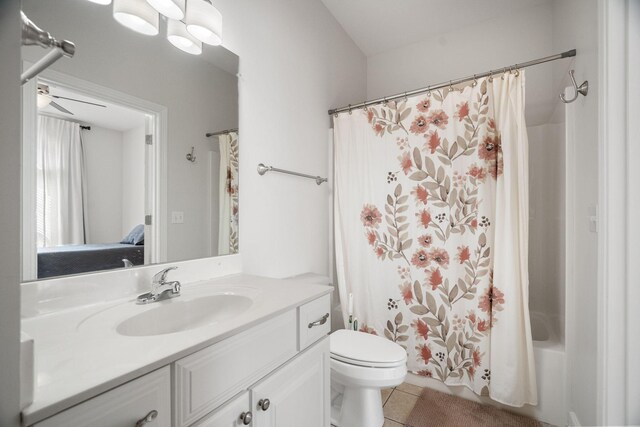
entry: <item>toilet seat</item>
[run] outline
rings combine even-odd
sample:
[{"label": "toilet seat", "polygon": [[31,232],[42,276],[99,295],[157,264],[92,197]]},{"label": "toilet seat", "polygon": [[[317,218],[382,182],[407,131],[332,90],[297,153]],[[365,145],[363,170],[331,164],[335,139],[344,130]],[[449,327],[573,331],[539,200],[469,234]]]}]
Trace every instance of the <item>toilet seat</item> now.
[{"label": "toilet seat", "polygon": [[406,351],[399,345],[384,338],[363,332],[347,330],[338,330],[330,335],[330,346],[331,358],[347,364],[361,367],[378,368],[393,368],[406,365],[407,356]]}]

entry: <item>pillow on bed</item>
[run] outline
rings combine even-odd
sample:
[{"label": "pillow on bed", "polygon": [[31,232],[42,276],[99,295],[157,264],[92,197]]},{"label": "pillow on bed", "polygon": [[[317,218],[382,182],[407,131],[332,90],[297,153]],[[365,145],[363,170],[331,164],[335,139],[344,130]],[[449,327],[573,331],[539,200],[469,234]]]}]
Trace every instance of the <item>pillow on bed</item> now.
[{"label": "pillow on bed", "polygon": [[144,224],[140,224],[135,226],[131,231],[120,243],[125,244],[140,245],[144,245]]}]

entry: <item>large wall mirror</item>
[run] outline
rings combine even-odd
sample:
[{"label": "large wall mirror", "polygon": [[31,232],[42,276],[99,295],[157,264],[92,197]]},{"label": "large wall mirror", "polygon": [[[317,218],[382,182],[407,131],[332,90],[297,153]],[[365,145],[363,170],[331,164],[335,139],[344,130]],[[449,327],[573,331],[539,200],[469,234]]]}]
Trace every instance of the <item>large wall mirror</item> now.
[{"label": "large wall mirror", "polygon": [[[221,46],[204,45],[202,54],[197,56],[182,52],[166,40],[166,22],[160,21],[160,33],[155,36],[142,35],[122,26],[113,18],[112,7],[81,0],[22,0],[22,9],[34,23],[57,38],[70,40],[77,45],[74,58],[62,58],[36,78],[23,85],[23,170],[22,201],[23,281],[34,280],[163,262],[169,262],[238,253],[238,57]],[[47,54],[43,48],[23,47],[23,62],[25,69]]]}]

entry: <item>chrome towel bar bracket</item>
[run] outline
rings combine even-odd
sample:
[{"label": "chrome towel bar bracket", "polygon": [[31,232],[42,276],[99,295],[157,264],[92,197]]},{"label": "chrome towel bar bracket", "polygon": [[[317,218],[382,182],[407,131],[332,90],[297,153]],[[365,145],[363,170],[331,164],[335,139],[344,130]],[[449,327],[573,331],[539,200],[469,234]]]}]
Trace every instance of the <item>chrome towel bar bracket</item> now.
[{"label": "chrome towel bar bracket", "polygon": [[296,172],[277,168],[270,166],[265,166],[264,164],[260,163],[257,168],[257,170],[260,175],[264,175],[267,172],[271,171],[298,176],[315,180],[317,185],[321,185],[324,182],[328,182],[328,178],[323,178],[319,176],[315,176]]}]

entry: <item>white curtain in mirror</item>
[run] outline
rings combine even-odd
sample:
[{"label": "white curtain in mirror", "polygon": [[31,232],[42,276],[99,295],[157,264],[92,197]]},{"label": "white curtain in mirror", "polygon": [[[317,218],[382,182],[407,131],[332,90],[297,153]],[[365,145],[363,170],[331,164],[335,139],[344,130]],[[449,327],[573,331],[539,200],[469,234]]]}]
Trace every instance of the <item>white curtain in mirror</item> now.
[{"label": "white curtain in mirror", "polygon": [[84,244],[86,240],[86,184],[84,158],[80,124],[47,116],[38,116],[37,149],[37,176],[36,207],[38,247],[46,247],[73,244]]},{"label": "white curtain in mirror", "polygon": [[219,199],[219,238],[218,245],[219,255],[231,254],[238,253],[238,135],[235,131],[219,136],[220,152],[220,181]]}]

